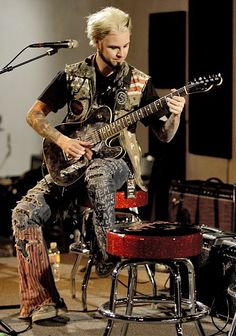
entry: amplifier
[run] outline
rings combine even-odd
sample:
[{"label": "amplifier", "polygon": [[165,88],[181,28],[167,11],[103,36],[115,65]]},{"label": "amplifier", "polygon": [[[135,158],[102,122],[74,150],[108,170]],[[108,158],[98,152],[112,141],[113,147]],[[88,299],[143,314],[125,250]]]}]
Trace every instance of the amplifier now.
[{"label": "amplifier", "polygon": [[225,263],[229,262],[236,263],[236,233],[232,233],[226,232],[216,229],[202,225],[201,228],[203,239],[202,250],[202,254],[208,257],[212,250],[213,249],[217,249],[218,253],[218,257],[220,257],[222,261],[226,262]]},{"label": "amplifier", "polygon": [[216,228],[226,232],[235,232],[236,227],[235,222],[235,185],[229,184],[225,184],[218,179],[212,178],[206,181],[196,180],[181,181],[177,180],[172,181],[169,193],[169,221],[173,222],[177,221],[186,224],[204,225],[210,227]]},{"label": "amplifier", "polygon": [[211,314],[220,317],[227,319],[228,317],[233,318],[236,308],[236,299],[231,297],[228,293],[228,287],[236,282],[236,234],[224,232],[210,227],[202,226],[201,228],[203,237],[202,252],[197,264],[195,264],[196,279],[196,291],[198,300],[201,301],[211,307]]}]

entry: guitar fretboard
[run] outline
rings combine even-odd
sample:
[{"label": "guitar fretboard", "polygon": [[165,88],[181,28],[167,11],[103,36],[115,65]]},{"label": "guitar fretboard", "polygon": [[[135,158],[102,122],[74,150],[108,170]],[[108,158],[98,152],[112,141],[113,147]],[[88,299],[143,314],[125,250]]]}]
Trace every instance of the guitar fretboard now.
[{"label": "guitar fretboard", "polygon": [[158,118],[160,119],[164,116],[166,116],[169,114],[168,109],[164,109],[163,107],[166,106],[167,100],[168,97],[179,96],[185,96],[192,93],[201,92],[205,92],[211,89],[215,85],[221,85],[223,80],[220,73],[217,75],[212,75],[207,78],[205,77],[199,77],[198,81],[192,82],[175,91],[170,93],[151,103],[135,111],[128,113],[109,124],[107,124],[99,129],[94,131],[87,136],[86,140],[90,141],[95,144],[119,134],[121,130],[126,128],[130,126],[140,120],[151,115],[151,114],[156,113]]},{"label": "guitar fretboard", "polygon": [[[145,106],[125,115],[111,123],[106,125],[102,127],[98,130],[94,131],[92,135],[90,135],[91,140],[96,144],[103,140],[105,140],[115,135],[120,133],[120,131],[132,125],[138,121],[155,113],[159,113],[157,115],[159,119],[167,115],[168,111],[162,108],[166,105],[168,97],[172,97],[177,95],[180,96],[184,96],[188,94],[188,90],[187,85],[181,88]],[[195,84],[190,84],[189,87],[194,85]]]}]

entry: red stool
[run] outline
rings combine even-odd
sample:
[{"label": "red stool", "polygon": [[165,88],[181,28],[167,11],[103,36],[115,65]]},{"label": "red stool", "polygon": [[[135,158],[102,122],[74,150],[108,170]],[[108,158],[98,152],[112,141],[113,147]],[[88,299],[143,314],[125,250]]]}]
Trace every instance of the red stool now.
[{"label": "red stool", "polygon": [[[209,314],[209,308],[196,300],[195,277],[194,268],[192,263],[189,258],[201,254],[202,237],[200,228],[191,226],[185,226],[178,224],[162,222],[147,222],[141,223],[139,222],[128,225],[119,225],[111,230],[107,233],[107,252],[115,256],[121,257],[122,261],[117,264],[112,274],[112,280],[110,296],[110,300],[99,307],[99,313],[108,319],[107,325],[103,335],[105,336],[110,335],[113,327],[114,321],[123,321],[121,335],[126,335],[129,323],[131,322],[170,323],[175,324],[177,336],[183,335],[182,323],[193,321],[195,322],[199,335],[205,335],[199,319]],[[137,287],[137,268],[141,265],[152,265],[156,263],[163,264],[168,268],[173,278],[173,294],[159,295],[141,295],[136,293]],[[119,298],[117,285],[120,272],[128,267],[129,276],[128,291],[127,297]],[[186,267],[188,275],[188,297],[182,299],[180,266]],[[140,304],[149,309],[154,303],[157,308],[161,307],[162,313],[156,309],[153,309],[146,314],[137,312]],[[165,313],[163,317],[163,310]]]},{"label": "red stool", "polygon": [[[83,257],[87,257],[87,262],[85,266],[85,271],[81,286],[82,300],[83,311],[87,311],[87,289],[93,264],[94,265],[96,256],[95,235],[92,230],[90,234],[90,239],[89,244],[85,240],[87,229],[89,226],[91,231],[92,226],[91,221],[89,221],[90,216],[94,210],[89,206],[85,208],[82,218],[82,226],[80,234],[80,241],[75,243],[71,244],[69,248],[70,252],[76,254],[76,258],[72,268],[70,277],[71,281],[71,290],[72,298],[76,298],[76,276]],[[148,201],[148,193],[141,190],[136,190],[127,197],[125,191],[118,191],[116,194],[116,206],[115,204],[116,212],[115,211],[117,223],[131,223],[135,221],[139,220],[138,213],[138,208],[147,205]]]}]

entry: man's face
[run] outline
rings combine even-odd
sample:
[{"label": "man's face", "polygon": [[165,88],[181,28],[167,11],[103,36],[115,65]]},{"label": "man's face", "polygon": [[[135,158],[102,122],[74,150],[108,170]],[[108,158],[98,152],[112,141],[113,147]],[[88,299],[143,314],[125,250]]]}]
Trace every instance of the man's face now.
[{"label": "man's face", "polygon": [[127,30],[127,32],[112,34],[107,35],[103,40],[97,42],[97,48],[98,54],[106,65],[107,65],[112,68],[115,68],[120,66],[125,60],[128,54],[130,42],[130,34]]}]

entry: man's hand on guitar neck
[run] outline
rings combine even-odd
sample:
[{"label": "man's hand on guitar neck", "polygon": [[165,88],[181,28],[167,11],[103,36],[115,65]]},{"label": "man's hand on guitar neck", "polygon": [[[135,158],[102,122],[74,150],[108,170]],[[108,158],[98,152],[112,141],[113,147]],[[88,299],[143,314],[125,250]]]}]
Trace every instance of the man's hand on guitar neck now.
[{"label": "man's hand on guitar neck", "polygon": [[67,156],[75,159],[79,159],[83,156],[84,156],[89,160],[93,159],[92,158],[93,153],[91,149],[93,145],[93,144],[89,142],[76,139],[70,138],[62,134],[58,139],[57,142],[58,146],[62,149]]},{"label": "man's hand on guitar neck", "polygon": [[171,89],[171,91],[173,95],[168,97],[166,100],[167,102],[168,107],[170,112],[179,117],[182,112],[185,104],[185,98],[181,96],[175,95],[174,94],[175,91],[178,91],[175,89]]}]

